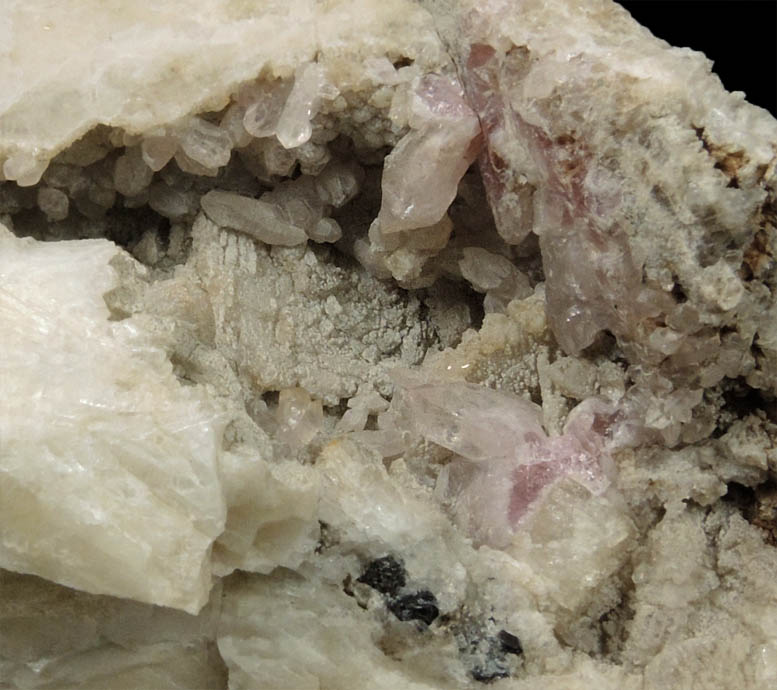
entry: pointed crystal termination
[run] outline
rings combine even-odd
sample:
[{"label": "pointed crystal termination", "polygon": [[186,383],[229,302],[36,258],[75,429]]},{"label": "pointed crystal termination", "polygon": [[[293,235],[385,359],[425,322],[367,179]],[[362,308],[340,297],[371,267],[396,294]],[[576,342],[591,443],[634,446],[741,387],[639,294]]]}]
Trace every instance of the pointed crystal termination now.
[{"label": "pointed crystal termination", "polygon": [[385,160],[382,182],[382,201],[378,221],[381,232],[387,234],[431,226],[440,221],[455,197],[459,182],[469,166],[476,158],[480,145],[480,128],[477,117],[465,101],[460,84],[454,79],[437,75],[427,75],[420,79],[410,99],[408,122],[411,128]]},{"label": "pointed crystal termination", "polygon": [[400,413],[408,424],[424,437],[472,461],[484,461],[494,458],[513,456],[515,448],[546,436],[540,421],[540,410],[537,405],[522,399],[474,384],[464,383],[441,383],[424,385],[398,390]]},{"label": "pointed crystal termination", "polygon": [[602,493],[609,485],[605,472],[609,465],[604,439],[596,429],[614,414],[610,407],[593,399],[581,405],[571,414],[562,435],[548,438],[540,422],[540,410],[536,405],[511,395],[473,384],[459,382],[398,387],[392,408],[399,415],[400,423],[427,439],[457,453],[460,457],[449,464],[445,473],[446,491],[454,503],[457,518],[479,542],[502,548],[508,543],[516,526],[532,509],[547,487],[564,476],[570,476],[595,493]]},{"label": "pointed crystal termination", "polygon": [[270,137],[274,135],[292,84],[282,81],[276,81],[269,83],[264,83],[243,91],[238,96],[238,102],[245,104],[245,109],[242,123],[247,133],[256,138]]},{"label": "pointed crystal termination", "polygon": [[[444,25],[458,28],[447,36],[469,101],[480,117],[486,142],[480,169],[499,232],[507,242],[518,241],[532,229],[540,238],[550,324],[559,343],[567,353],[580,353],[604,330],[616,336],[631,363],[651,367],[665,359],[679,386],[702,377],[712,383],[750,374],[750,336],[709,351],[704,347],[710,328],[753,332],[751,323],[761,284],[743,285],[739,274],[746,274],[748,247],[757,246],[765,208],[773,205],[777,122],[764,111],[745,102],[742,93],[727,93],[704,56],[688,49],[672,48],[650,35],[615,4],[596,2],[602,12],[573,12],[579,24],[574,31],[538,31],[502,0],[486,0],[463,7],[460,16]],[[543,26],[563,26],[571,17],[569,2],[543,2]],[[674,324],[664,338],[648,339],[645,334],[660,325]]]},{"label": "pointed crystal termination", "polygon": [[298,147],[310,140],[312,133],[312,120],[318,112],[322,99],[334,99],[337,95],[337,90],[329,81],[323,67],[315,63],[307,63],[297,70],[293,86],[277,122],[275,129],[276,136],[282,145],[288,149]]}]

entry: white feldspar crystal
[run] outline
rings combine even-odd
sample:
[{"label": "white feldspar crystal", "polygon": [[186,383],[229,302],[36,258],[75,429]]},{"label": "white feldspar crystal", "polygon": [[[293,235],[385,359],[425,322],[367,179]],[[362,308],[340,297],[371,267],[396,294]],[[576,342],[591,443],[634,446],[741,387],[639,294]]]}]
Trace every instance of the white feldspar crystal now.
[{"label": "white feldspar crystal", "polygon": [[220,586],[216,586],[210,603],[196,616],[172,609],[111,597],[94,595],[70,589],[32,576],[0,571],[0,681],[2,687],[36,690],[98,690],[126,688],[167,688],[178,690],[226,687],[226,670],[212,642],[221,610]]},{"label": "white feldspar crystal", "polygon": [[139,147],[128,147],[124,154],[117,158],[114,169],[114,185],[117,191],[126,196],[135,196],[147,188],[151,182],[154,172],[146,163]]},{"label": "white feldspar crystal", "polygon": [[278,207],[264,201],[234,193],[212,190],[202,197],[201,204],[204,211],[212,220],[221,226],[235,229],[267,244],[274,245],[291,246],[303,243],[308,239],[303,229],[283,219]]},{"label": "white feldspar crystal", "polygon": [[141,150],[144,161],[152,171],[159,171],[172,159],[176,152],[178,147],[178,142],[173,136],[155,135],[145,136],[141,144]]},{"label": "white feldspar crystal", "polygon": [[[341,587],[321,585],[296,576],[279,573],[270,577],[233,579],[227,586],[223,624],[218,641],[219,649],[229,668],[230,690],[249,690],[253,688],[293,688],[297,690],[315,690],[326,687],[348,690],[362,688],[367,677],[371,688],[390,690],[401,687],[410,690],[433,690],[434,685],[413,681],[404,674],[401,664],[380,651],[375,643],[381,634],[381,625],[372,617],[362,616],[358,603],[343,593]],[[272,630],[266,630],[261,618],[273,621]]]},{"label": "white feldspar crystal", "polygon": [[0,407],[0,567],[31,573],[90,592],[111,594],[197,612],[207,600],[210,587],[209,546],[223,528],[225,509],[217,472],[221,425],[215,411],[199,391],[179,385],[163,352],[152,345],[132,323],[111,322],[101,295],[116,285],[116,274],[108,264],[118,249],[106,240],[44,244],[15,238],[2,229],[0,308],[5,326],[0,351],[2,393]]},{"label": "white feldspar crystal", "polygon": [[336,220],[329,218],[321,218],[316,224],[314,228],[308,231],[308,236],[316,242],[323,243],[333,243],[338,241],[342,236],[342,229]]},{"label": "white feldspar crystal", "polygon": [[224,454],[220,465],[222,474],[225,497],[229,507],[225,528],[214,545],[214,571],[220,575],[226,575],[237,569],[267,574],[278,567],[297,568],[315,548],[319,536],[318,509],[320,479],[314,471],[292,460],[271,462],[257,454],[255,448],[239,448]]}]

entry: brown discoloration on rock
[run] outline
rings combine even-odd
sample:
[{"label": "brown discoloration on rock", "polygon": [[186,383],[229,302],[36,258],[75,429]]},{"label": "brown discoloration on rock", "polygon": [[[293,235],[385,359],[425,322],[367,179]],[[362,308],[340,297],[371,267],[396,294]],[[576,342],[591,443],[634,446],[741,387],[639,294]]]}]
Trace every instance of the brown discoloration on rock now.
[{"label": "brown discoloration on rock", "polygon": [[767,233],[763,230],[759,230],[755,235],[749,247],[745,250],[742,271],[742,277],[747,280],[754,278],[761,277],[768,270],[772,263],[773,259],[773,250]]}]

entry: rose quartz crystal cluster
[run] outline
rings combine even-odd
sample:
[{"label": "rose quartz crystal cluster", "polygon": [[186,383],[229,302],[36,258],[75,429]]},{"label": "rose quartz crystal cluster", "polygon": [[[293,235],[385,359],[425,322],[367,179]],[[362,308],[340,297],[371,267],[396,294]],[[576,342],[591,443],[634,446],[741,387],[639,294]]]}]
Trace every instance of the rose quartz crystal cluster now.
[{"label": "rose quartz crystal cluster", "polygon": [[442,474],[440,491],[452,504],[454,513],[462,524],[479,542],[502,548],[509,543],[514,530],[546,488],[565,475],[575,479],[593,493],[603,493],[609,484],[606,473],[611,467],[605,434],[613,431],[607,427],[614,413],[599,401],[589,399],[572,411],[560,436],[548,437],[542,425],[540,408],[531,402],[481,386],[461,382],[457,383],[422,384],[401,389],[395,395],[395,403],[404,424],[426,439],[452,451],[455,455]]}]

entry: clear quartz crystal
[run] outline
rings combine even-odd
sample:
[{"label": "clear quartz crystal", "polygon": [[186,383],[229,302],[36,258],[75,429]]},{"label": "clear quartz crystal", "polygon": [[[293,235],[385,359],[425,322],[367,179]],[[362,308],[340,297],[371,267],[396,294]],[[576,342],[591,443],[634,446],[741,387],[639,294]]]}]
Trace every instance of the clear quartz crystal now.
[{"label": "clear quartz crystal", "polygon": [[262,83],[244,90],[238,97],[239,101],[245,103],[245,109],[242,122],[245,129],[252,137],[261,138],[273,136],[290,90],[289,84],[279,81],[269,83]]},{"label": "clear quartz crystal", "polygon": [[477,117],[464,100],[461,85],[453,79],[437,75],[428,75],[419,81],[409,99],[405,114],[412,128],[385,159],[382,183],[382,202],[378,219],[383,233],[391,233],[434,225],[442,218],[456,195],[459,182],[478,152],[477,142],[480,129]]},{"label": "clear quartz crystal", "polygon": [[473,461],[482,461],[497,457],[504,457],[512,455],[516,447],[527,443],[527,439],[539,439],[545,436],[540,420],[540,409],[531,402],[477,385],[465,383],[445,383],[441,384],[426,384],[399,390],[399,401],[398,409],[408,424],[424,437]]},{"label": "clear quartz crystal", "polygon": [[219,127],[228,134],[235,148],[241,148],[249,144],[252,139],[252,135],[245,129],[244,120],[246,108],[238,103],[233,103],[226,111],[220,123]]},{"label": "clear quartz crystal", "polygon": [[161,170],[174,156],[178,147],[178,142],[173,136],[159,135],[145,136],[141,144],[141,150],[143,159],[150,169],[155,172]]},{"label": "clear quartz crystal", "polygon": [[195,116],[189,119],[180,136],[180,142],[181,148],[186,155],[194,161],[207,168],[215,169],[226,165],[229,161],[233,144],[232,140],[228,132],[200,117]]},{"label": "clear quartz crystal", "polygon": [[322,99],[334,99],[338,92],[328,80],[325,69],[317,63],[307,63],[298,69],[295,74],[294,84],[284,105],[283,110],[278,120],[275,133],[281,144],[286,148],[290,149],[300,146],[308,141],[312,134],[312,119],[318,112]]},{"label": "clear quartz crystal", "polygon": [[[611,405],[593,398],[580,405],[570,415],[561,436],[547,437],[540,421],[540,410],[536,405],[511,395],[473,384],[461,383],[418,384],[409,379],[395,378],[399,384],[392,406],[401,427],[413,430],[421,436],[458,454],[446,478],[459,517],[477,540],[499,547],[508,543],[517,523],[528,514],[546,486],[565,476],[571,476],[595,495],[601,493],[610,485],[605,472],[609,469],[606,443],[598,427],[614,416],[614,409]],[[344,423],[352,424],[354,420],[348,419]]]}]

